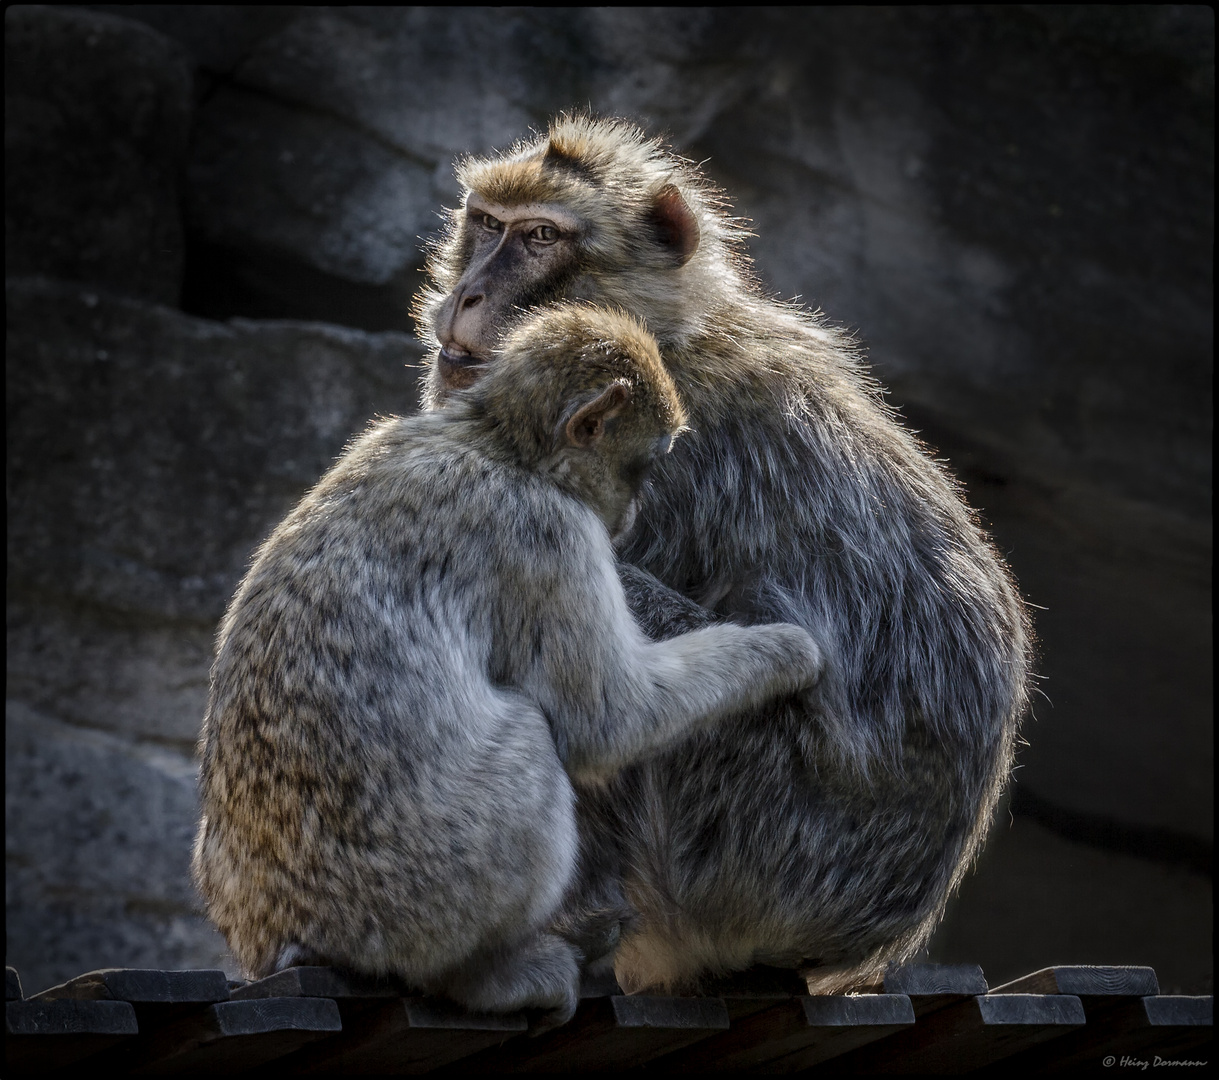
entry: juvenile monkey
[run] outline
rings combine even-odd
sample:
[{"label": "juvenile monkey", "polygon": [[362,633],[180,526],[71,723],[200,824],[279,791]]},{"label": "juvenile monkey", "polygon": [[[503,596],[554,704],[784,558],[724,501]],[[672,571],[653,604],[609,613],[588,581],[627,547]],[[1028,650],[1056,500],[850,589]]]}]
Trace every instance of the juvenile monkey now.
[{"label": "juvenile monkey", "polygon": [[623,121],[560,116],[545,135],[498,155],[458,164],[465,199],[429,260],[433,284],[417,301],[421,328],[438,346],[425,389],[432,409],[495,369],[492,349],[522,309],[574,298],[619,306],[647,323],[688,409],[692,431],[658,464],[619,555],[633,611],[652,635],[660,638],[725,617],[742,623],[789,622],[807,627],[826,655],[826,673],[812,698],[775,704],[629,769],[579,803],[586,850],[599,858],[568,901],[577,919],[584,889],[603,891],[616,879],[641,915],[618,951],[615,971],[626,989],[687,987],[705,976],[761,963],[804,967],[813,991],[837,991],[871,978],[889,961],[912,957],[925,943],[980,845],[1011,764],[1013,743],[1026,705],[1031,636],[1025,610],[1007,569],[948,476],[888,409],[847,338],[813,314],[763,297],[739,248],[743,230],[722,209],[726,201],[694,167]]},{"label": "juvenile monkey", "polygon": [[628,526],[644,475],[683,426],[684,412],[651,337],[627,315],[567,304],[522,324],[505,342],[490,373],[441,412],[379,422],[357,439],[260,548],[221,624],[202,738],[202,817],[192,865],[209,913],[250,975],[261,977],[294,963],[331,963],[374,974],[391,974],[476,1010],[541,1009],[550,1024],[567,1020],[576,1005],[581,951],[550,928],[578,865],[572,778],[592,785],[734,712],[813,685],[821,669],[819,652],[806,631],[794,626],[713,626],[660,643],[650,642],[630,617],[610,540]]}]

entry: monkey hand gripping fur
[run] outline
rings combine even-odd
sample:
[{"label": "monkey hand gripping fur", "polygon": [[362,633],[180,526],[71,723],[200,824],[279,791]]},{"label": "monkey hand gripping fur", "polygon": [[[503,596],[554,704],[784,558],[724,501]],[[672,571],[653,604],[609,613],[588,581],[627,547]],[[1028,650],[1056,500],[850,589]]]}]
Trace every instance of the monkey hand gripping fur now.
[{"label": "monkey hand gripping fur", "polygon": [[689,987],[703,976],[761,963],[805,966],[816,991],[847,988],[921,949],[980,846],[1007,776],[1029,681],[1031,630],[1014,582],[952,481],[887,407],[848,339],[814,314],[763,296],[739,247],[745,231],[724,213],[725,200],[694,167],[623,121],[560,117],[545,135],[457,167],[466,194],[429,261],[433,284],[417,301],[421,332],[437,342],[426,393],[432,409],[495,369],[494,346],[524,311],[571,298],[618,306],[645,321],[686,404],[690,430],[655,468],[620,552],[632,610],[654,638],[719,621],[795,623],[809,629],[825,654],[826,672],[812,697],[741,714],[713,735],[695,731],[679,747],[622,771],[607,787],[581,796],[579,812],[587,860],[568,904],[569,918],[618,885],[638,912],[615,958],[618,981],[628,989]]},{"label": "monkey hand gripping fur", "polygon": [[654,644],[629,614],[610,539],[629,524],[644,476],[682,427],[683,410],[650,336],[625,315],[569,304],[524,324],[505,344],[493,372],[440,413],[378,422],[355,441],[258,551],[221,624],[202,741],[202,815],[193,868],[209,911],[240,961],[255,978],[296,963],[329,963],[396,977],[477,1010],[542,1009],[545,1025],[565,1021],[575,1008],[588,928],[566,936],[552,928],[577,872],[578,844],[572,780],[591,786],[728,716],[813,685],[821,669],[820,653],[799,626],[713,626]]}]

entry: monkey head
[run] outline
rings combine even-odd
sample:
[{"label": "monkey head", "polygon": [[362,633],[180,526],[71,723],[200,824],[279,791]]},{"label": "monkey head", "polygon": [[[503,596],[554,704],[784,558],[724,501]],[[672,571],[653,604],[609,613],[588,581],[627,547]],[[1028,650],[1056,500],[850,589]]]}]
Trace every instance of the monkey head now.
[{"label": "monkey head", "polygon": [[466,402],[526,469],[540,473],[591,508],[615,537],[628,531],[634,519],[636,501],[651,465],[668,451],[674,438],[683,430],[687,418],[673,382],[661,360],[655,340],[635,318],[620,311],[579,303],[547,306],[515,326],[492,357],[485,376],[453,397]]},{"label": "monkey head", "polygon": [[696,169],[626,122],[562,116],[553,123],[545,137],[518,145],[501,156],[464,159],[456,170],[465,192],[463,208],[451,213],[446,235],[431,248],[428,268],[433,284],[418,297],[415,310],[423,334],[438,346],[426,381],[425,405],[437,406],[450,391],[471,385],[486,371],[505,332],[527,311],[561,300],[582,300],[633,312],[664,345],[682,343],[699,331],[711,298],[723,291],[723,278],[740,265],[726,243],[742,230],[719,211],[716,193]]}]

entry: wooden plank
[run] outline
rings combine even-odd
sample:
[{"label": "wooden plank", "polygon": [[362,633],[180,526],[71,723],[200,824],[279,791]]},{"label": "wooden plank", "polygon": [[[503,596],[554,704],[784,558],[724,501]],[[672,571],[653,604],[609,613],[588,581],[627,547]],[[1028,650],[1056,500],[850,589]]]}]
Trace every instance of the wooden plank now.
[{"label": "wooden plank", "polygon": [[[808,986],[798,973],[790,969],[759,964],[754,967],[710,980],[702,987],[704,996],[719,998],[728,1010],[729,1029],[655,1060],[655,1068],[670,1071],[718,1071],[720,1057],[732,1057],[738,1052],[747,1052],[759,1040],[758,1025],[744,1026],[745,1019],[791,1003],[796,997],[808,997]],[[717,1051],[712,1053],[697,1053],[710,1041],[718,1043]]]},{"label": "wooden plank", "polygon": [[1048,1045],[1035,1047],[1013,1058],[1011,1067],[1041,1071],[1055,1071],[1065,1068],[1088,1068],[1101,1062],[1116,1037],[1133,1049],[1134,1043],[1118,1034],[1131,1023],[1137,1023],[1131,1010],[1143,997],[1159,994],[1158,980],[1152,968],[1144,966],[1065,965],[1044,968],[995,988],[991,994],[1023,993],[1072,994],[1080,998],[1087,1021],[1086,1026]]},{"label": "wooden plank", "polygon": [[[344,1031],[348,1031],[363,1014],[371,1009],[400,999],[409,992],[399,980],[391,977],[373,977],[337,968],[318,966],[300,966],[286,969],[267,977],[230,989],[233,1000],[258,1000],[273,997],[333,1000],[337,1005]],[[283,1065],[296,1065],[294,1060]]]},{"label": "wooden plank", "polygon": [[1198,1056],[1193,1052],[1213,1042],[1213,996],[1164,995],[1142,999],[1142,1013],[1136,1013],[1140,1044],[1146,1051],[1154,1050],[1164,1057]]},{"label": "wooden plank", "polygon": [[1144,966],[1113,966],[1071,965],[1044,968],[991,990],[992,994],[1022,993],[1029,994],[1067,994],[1079,997],[1087,1009],[1090,999],[1096,999],[1095,1004],[1104,1005],[1105,999],[1153,996],[1159,994],[1159,985],[1153,968]]},{"label": "wooden plank", "polygon": [[165,1026],[147,1038],[139,1039],[122,1065],[133,1075],[200,1073],[253,1068],[293,1053],[305,1044],[340,1032],[341,1023],[337,1007],[332,1000],[282,997],[242,1001],[227,1001],[204,1006],[189,1016]]},{"label": "wooden plank", "polygon": [[916,1018],[911,1000],[904,995],[887,994],[883,995],[856,995],[839,998],[813,997],[801,1002],[809,1030],[815,1034],[802,1049],[769,1064],[768,1068],[778,1073],[787,1073],[805,1069],[834,1059],[893,1034],[909,1029],[915,1022]]},{"label": "wooden plank", "polygon": [[1213,997],[1155,996],[1131,1000],[1122,998],[1119,1006],[1098,1011],[1084,1004],[1088,1022],[1085,1028],[1064,1038],[1011,1059],[1013,1067],[1034,1072],[1063,1073],[1103,1069],[1117,1065],[1143,1069],[1193,1056],[1213,1039]]},{"label": "wooden plank", "polygon": [[9,1034],[31,1035],[95,1034],[118,1035],[134,1035],[138,1031],[134,1011],[129,1004],[120,1002],[66,1001],[46,1001],[33,999],[6,1003],[6,1029]]},{"label": "wooden plank", "polygon": [[229,999],[229,993],[226,974],[219,970],[189,970],[173,971],[150,969],[125,969],[117,968],[92,971],[35,995],[30,1000],[118,1000],[136,1004],[209,1004]]},{"label": "wooden plank", "polygon": [[901,995],[879,994],[854,995],[794,997],[779,1005],[732,1022],[731,1029],[662,1059],[656,1065],[674,1073],[697,1074],[705,1072],[735,1071],[761,1067],[767,1074],[800,1071],[912,1026],[916,1019],[909,999]]},{"label": "wooden plank", "polygon": [[676,998],[645,995],[615,996],[582,1000],[572,1021],[539,1037],[511,1042],[497,1050],[486,1051],[461,1063],[462,1074],[481,1075],[526,1072],[551,1073],[573,1071],[611,1072],[639,1066],[729,1028],[727,1005],[719,998]]},{"label": "wooden plank", "polygon": [[398,998],[408,994],[407,990],[397,979],[372,977],[325,966],[298,966],[283,970],[260,980],[243,984],[231,991],[232,1000],[250,1000],[272,997],[328,998],[335,1001]]},{"label": "wooden plank", "polygon": [[591,973],[585,972],[582,978],[579,994],[580,999],[601,997],[620,996],[622,991],[617,982],[615,973],[611,969],[603,972]]},{"label": "wooden plank", "polygon": [[725,1002],[731,1023],[735,1025],[738,1020],[789,1001],[795,997],[808,997],[806,981],[794,970],[759,965],[752,968],[710,981],[702,989],[702,996],[721,998]]},{"label": "wooden plank", "polygon": [[[705,995],[722,999],[727,1009],[730,1023],[729,1030],[667,1055],[656,1062],[656,1067],[677,1071],[716,1071],[721,1057],[733,1058],[739,1052],[747,1052],[765,1037],[766,1024],[762,1021],[748,1026],[743,1023],[746,1019],[777,1008],[781,1011],[771,1022],[782,1025],[784,1016],[791,1010],[782,1007],[808,995],[806,981],[794,970],[759,965],[749,969],[712,980],[703,987]],[[713,1040],[718,1047],[714,1053],[699,1053],[702,1047]],[[695,1055],[688,1063],[687,1055]]]},{"label": "wooden plank", "polygon": [[441,999],[413,997],[382,1002],[344,1023],[344,1033],[319,1045],[306,1047],[282,1063],[283,1070],[299,1074],[368,1075],[414,1075],[429,1072],[524,1034],[528,1025],[524,1014],[473,1014]]},{"label": "wooden plank", "polygon": [[330,999],[338,1005],[343,1025],[342,1033],[319,1044],[311,1044],[277,1062],[277,1071],[303,1075],[330,1072],[354,1074],[415,1074],[430,1071],[526,1032],[528,1023],[523,1014],[472,1014],[442,1000],[413,993],[395,978],[377,978],[330,967],[301,966],[290,968],[232,991],[235,1000],[255,1000],[271,996]]},{"label": "wooden plank", "polygon": [[23,995],[19,975],[15,968],[6,965],[6,1001],[22,1000]]},{"label": "wooden plank", "polygon": [[[125,1001],[134,1008],[142,1040],[160,1028],[197,1012],[206,1005],[228,1000],[229,994],[227,978],[222,970],[214,969],[186,970],[129,969],[114,968],[91,971],[36,995],[32,1000],[76,1000]],[[119,1046],[102,1055],[96,1063],[99,1068],[105,1066],[122,1067],[130,1047]]]},{"label": "wooden plank", "polygon": [[279,1059],[276,1064],[276,1069],[294,1075],[307,1069],[319,1054],[325,1056],[330,1053],[329,1044],[337,1039],[349,1043],[351,1031],[365,1013],[400,998],[406,991],[399,981],[390,977],[378,978],[328,966],[302,965],[285,969],[262,979],[230,986],[232,1000],[249,1001],[278,997],[312,999],[334,1000],[339,1012],[343,1033],[326,1040],[325,1050],[316,1043],[309,1043]]},{"label": "wooden plank", "polygon": [[1204,996],[1167,995],[1144,998],[1142,1004],[1148,1027],[1204,1027],[1213,1026],[1213,996],[1209,995]]},{"label": "wooden plank", "polygon": [[136,1035],[139,1027],[131,1004],[123,1002],[63,1000],[6,1001],[6,1029],[5,1052],[6,1070],[10,1073],[40,1074],[83,1060]]},{"label": "wooden plank", "polygon": [[836,1059],[835,1067],[854,1073],[940,1074],[955,1075],[1002,1061],[1035,1045],[1061,1036],[1086,1023],[1080,999],[1067,995],[1035,995],[1007,994],[976,996],[921,1017],[912,1029],[895,1034]]},{"label": "wooden plank", "polygon": [[920,1018],[945,1007],[988,992],[987,983],[980,966],[973,964],[942,964],[920,963],[894,968],[885,974],[881,988],[885,993],[905,995],[910,999],[915,1015]]},{"label": "wooden plank", "polygon": [[223,971],[216,969],[186,970],[130,969],[115,968],[92,971],[35,995],[32,1000],[98,1000],[125,1001],[133,1006],[142,1035],[147,1035],[157,1028],[197,1011],[199,1007],[229,999],[228,981]]}]

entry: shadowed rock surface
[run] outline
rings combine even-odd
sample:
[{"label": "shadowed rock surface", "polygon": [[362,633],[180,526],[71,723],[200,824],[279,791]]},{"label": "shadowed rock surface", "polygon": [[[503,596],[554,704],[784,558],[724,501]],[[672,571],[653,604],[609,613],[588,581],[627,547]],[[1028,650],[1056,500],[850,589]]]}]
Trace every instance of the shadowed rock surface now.
[{"label": "shadowed rock surface", "polygon": [[191,113],[192,70],[184,50],[158,32],[107,16],[47,7],[8,9],[5,14],[5,155],[12,168],[5,168],[6,274],[42,273],[97,284],[155,301],[177,304],[183,273],[182,223],[179,212],[179,175],[185,159]]},{"label": "shadowed rock surface", "polygon": [[33,990],[94,967],[221,965],[224,947],[200,919],[185,873],[195,814],[191,746],[202,716],[213,628],[254,547],[369,417],[412,409],[421,347],[410,338],[409,300],[421,281],[421,243],[456,197],[452,158],[507,145],[567,107],[636,117],[705,167],[759,234],[750,247],[766,290],[811,304],[858,333],[892,402],[961,477],[1037,610],[1044,680],[1010,808],[932,946],[932,959],[981,962],[992,985],[1049,963],[1151,963],[1166,992],[1209,988],[1212,813],[1210,530],[1213,273],[1214,15],[1202,7],[739,9],[187,8],[183,7],[8,8],[6,22],[9,579],[9,957]]}]

